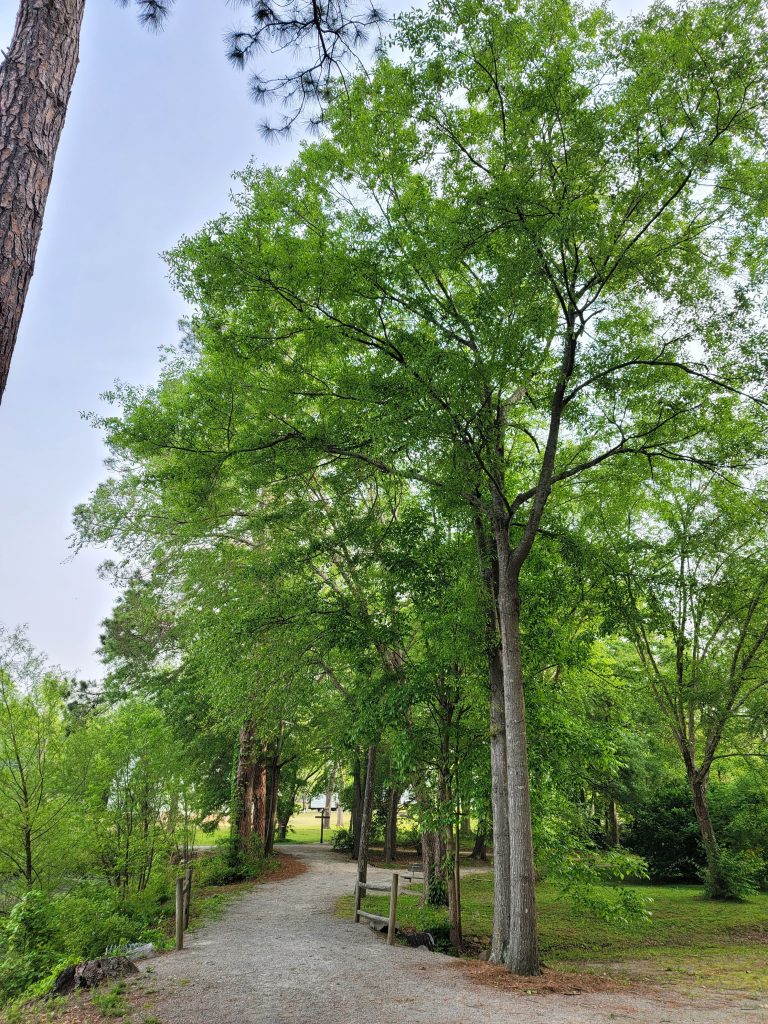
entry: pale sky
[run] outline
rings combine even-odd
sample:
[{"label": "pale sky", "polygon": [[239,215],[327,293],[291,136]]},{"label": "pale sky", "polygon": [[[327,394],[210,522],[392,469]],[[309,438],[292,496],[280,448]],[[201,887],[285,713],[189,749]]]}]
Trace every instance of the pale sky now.
[{"label": "pale sky", "polygon": [[[246,76],[225,61],[223,36],[238,20],[238,11],[223,0],[179,0],[163,33],[151,34],[137,24],[135,12],[108,0],[88,0],[81,46],[81,61],[58,155],[34,274],[8,384],[0,411],[0,622],[10,627],[28,623],[31,642],[68,671],[95,678],[103,674],[96,652],[100,626],[116,595],[97,573],[105,551],[85,551],[72,560],[68,548],[72,510],[105,475],[100,435],[81,419],[81,412],[101,409],[98,396],[117,380],[149,385],[157,374],[159,347],[176,342],[183,305],[171,289],[159,254],[226,208],[232,172],[244,167],[252,155],[258,162],[285,162],[296,152],[298,139],[278,145],[263,143],[257,129],[265,114],[248,99]],[[0,48],[11,40],[16,0],[2,0],[0,7]],[[629,4],[617,0],[613,8],[625,12]]]}]

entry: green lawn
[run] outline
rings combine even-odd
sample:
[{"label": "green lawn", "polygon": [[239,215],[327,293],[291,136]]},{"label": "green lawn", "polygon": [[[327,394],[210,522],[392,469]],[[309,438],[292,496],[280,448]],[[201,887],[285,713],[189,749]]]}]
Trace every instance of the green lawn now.
[{"label": "green lawn", "polygon": [[[319,811],[314,810],[293,815],[289,824],[286,843],[320,843],[320,828]],[[329,843],[331,835],[336,828],[336,811],[331,811],[331,828],[324,828],[324,843]],[[349,827],[350,821],[350,816],[349,812],[344,812],[344,827]]]},{"label": "green lawn", "polygon": [[[590,971],[656,982],[671,982],[768,993],[768,895],[760,895],[743,904],[717,903],[703,900],[699,886],[642,886],[642,891],[652,898],[650,921],[631,925],[609,924],[578,911],[552,884],[540,884],[538,894],[542,956],[548,966],[557,970]],[[486,872],[466,876],[461,884],[464,936],[488,944],[492,921],[492,874]],[[446,922],[445,911],[421,911],[415,898],[403,898],[398,905],[398,924],[420,928]],[[365,908],[385,914],[389,897],[368,897],[364,902]],[[352,915],[352,895],[339,902],[338,913]]]},{"label": "green lawn", "polygon": [[[319,843],[320,837],[320,823],[317,810],[293,815],[290,821],[287,838],[284,842],[291,843]],[[207,833],[198,828],[193,844],[200,846],[214,846],[219,840],[226,839],[230,834],[230,828],[229,823],[221,822],[215,831]],[[331,829],[324,828],[324,843],[330,843],[330,836],[336,828],[336,811],[331,811]],[[344,812],[344,827],[350,827],[350,816],[349,812]]]}]

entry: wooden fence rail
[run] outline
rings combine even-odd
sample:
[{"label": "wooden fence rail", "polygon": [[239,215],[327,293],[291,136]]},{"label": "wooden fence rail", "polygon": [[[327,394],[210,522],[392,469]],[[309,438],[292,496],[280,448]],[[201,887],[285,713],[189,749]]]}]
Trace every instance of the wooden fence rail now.
[{"label": "wooden fence rail", "polygon": [[[399,884],[399,873],[393,871],[391,883],[372,882],[357,880],[355,886],[355,895],[353,919],[356,924],[362,919],[377,927],[387,927],[387,944],[394,945],[397,929],[397,907],[399,895],[420,895],[419,893],[400,889]],[[385,892],[390,894],[389,911],[387,916],[380,915],[361,910],[363,895],[370,892]]]}]

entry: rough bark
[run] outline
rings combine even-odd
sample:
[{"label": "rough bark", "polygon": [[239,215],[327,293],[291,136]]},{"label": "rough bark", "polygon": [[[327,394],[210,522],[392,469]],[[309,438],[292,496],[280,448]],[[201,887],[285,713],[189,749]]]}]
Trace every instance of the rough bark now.
[{"label": "rough bark", "polygon": [[20,0],[12,42],[0,67],[0,283],[0,402],[5,389],[24,305],[33,271],[55,159],[79,58],[79,41],[85,0]]},{"label": "rough bark", "polygon": [[232,836],[240,853],[247,853],[252,849],[253,829],[252,813],[255,769],[254,764],[254,723],[248,722],[241,729],[239,734],[237,762],[232,803]]},{"label": "rough bark", "polygon": [[504,703],[506,746],[508,819],[509,823],[509,869],[510,893],[509,934],[505,962],[511,972],[524,975],[536,975],[540,973],[537,930],[535,882],[526,720],[520,633],[520,595],[517,574],[510,565],[511,557],[506,520],[497,521],[494,528],[499,563],[498,609],[502,646],[502,669],[504,680]]},{"label": "rough bark", "polygon": [[368,849],[373,799],[373,794],[377,748],[374,743],[368,749],[365,783],[360,820],[358,859],[358,880],[363,882],[367,880]]},{"label": "rough bark", "polygon": [[721,886],[719,866],[719,849],[710,813],[708,799],[708,790],[709,772],[689,770],[688,775],[693,806],[699,828],[706,857],[710,889],[711,894],[716,897],[721,894]]},{"label": "rough bark", "polygon": [[267,789],[267,766],[262,755],[254,768],[254,779],[252,804],[253,822],[253,834],[258,838],[259,852],[264,852],[266,847],[268,828],[268,819],[269,809]]},{"label": "rough bark", "polygon": [[490,707],[491,806],[493,819],[494,891],[493,927],[490,957],[491,963],[506,964],[509,940],[510,906],[511,902],[510,883],[509,810],[507,784],[507,765],[504,681],[498,610],[499,563],[494,540],[484,521],[478,517],[474,524],[481,573],[487,594],[486,629],[489,647],[488,660]]}]

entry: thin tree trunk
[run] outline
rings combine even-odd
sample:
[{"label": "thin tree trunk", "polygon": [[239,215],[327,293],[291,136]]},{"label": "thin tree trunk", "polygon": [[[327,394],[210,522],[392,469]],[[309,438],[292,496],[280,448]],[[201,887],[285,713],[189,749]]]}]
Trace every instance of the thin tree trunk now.
[{"label": "thin tree trunk", "polygon": [[699,828],[705,853],[712,895],[716,897],[722,894],[719,866],[719,849],[710,813],[708,801],[708,773],[689,769],[688,774],[693,806]]},{"label": "thin tree trunk", "polygon": [[434,862],[434,834],[429,832],[423,832],[421,839],[423,885],[420,903],[421,907],[426,906],[428,902],[429,892]]},{"label": "thin tree trunk", "polygon": [[457,952],[461,952],[462,944],[462,931],[458,867],[458,831],[448,824],[445,829],[444,841],[446,850],[445,867],[445,876],[447,888],[449,927],[449,936],[452,945]]},{"label": "thin tree trunk", "polygon": [[343,769],[339,766],[338,779],[337,808],[336,813],[336,827],[339,828],[343,827],[344,822],[342,800],[342,792],[344,788],[344,776]]},{"label": "thin tree trunk", "polygon": [[272,855],[274,844],[280,774],[281,770],[278,760],[278,754],[271,759],[268,783],[268,804],[267,825],[264,849],[265,856]]},{"label": "thin tree trunk", "polygon": [[373,794],[377,748],[374,743],[368,749],[365,784],[360,821],[358,860],[358,879],[363,882],[367,880],[368,845],[373,801]]},{"label": "thin tree trunk", "polygon": [[609,802],[606,814],[607,821],[606,826],[607,841],[611,847],[619,847],[620,843],[620,826],[616,802],[612,797]]},{"label": "thin tree trunk", "polygon": [[23,835],[24,841],[24,850],[25,858],[24,871],[25,879],[28,888],[32,888],[34,880],[32,838],[31,829],[25,826]]},{"label": "thin tree trunk", "polygon": [[397,787],[392,786],[389,791],[388,795],[387,814],[384,843],[384,859],[385,863],[393,863],[397,856],[397,820],[399,804],[401,793]]},{"label": "thin tree trunk", "polygon": [[5,389],[24,305],[33,271],[54,164],[79,59],[79,41],[85,0],[20,0],[12,41],[0,69],[0,399]]},{"label": "thin tree trunk", "polygon": [[487,841],[486,826],[484,822],[480,822],[476,831],[474,841],[473,848],[470,855],[470,859],[483,862],[487,861]]},{"label": "thin tree trunk", "polygon": [[356,861],[359,855],[360,843],[362,801],[362,791],[361,768],[359,753],[356,751],[353,764],[353,783],[351,817],[352,839],[353,837],[351,858]]}]

